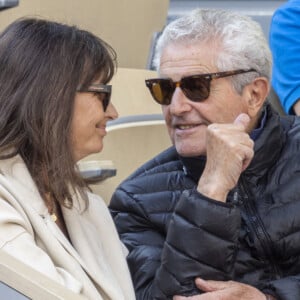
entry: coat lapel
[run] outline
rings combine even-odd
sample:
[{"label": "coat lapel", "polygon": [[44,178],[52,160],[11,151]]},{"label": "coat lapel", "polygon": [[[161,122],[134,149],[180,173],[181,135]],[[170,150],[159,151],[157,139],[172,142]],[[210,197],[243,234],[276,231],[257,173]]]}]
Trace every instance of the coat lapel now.
[{"label": "coat lapel", "polygon": [[[83,209],[84,205],[83,200],[79,197],[74,197],[74,205],[72,209],[63,207],[62,211],[64,218],[72,243],[72,245],[50,216],[47,208],[37,189],[35,184],[32,179],[25,164],[19,155],[9,160],[7,164],[1,164],[1,170],[5,175],[1,180],[1,184],[7,185],[7,190],[11,192],[11,198],[15,203],[16,206],[21,206],[20,212],[25,212],[24,218],[28,218],[28,224],[31,224],[31,229],[33,235],[38,234],[50,248],[52,243],[59,244],[64,248],[51,247],[58,257],[63,256],[63,248],[75,260],[98,287],[102,291],[103,299],[126,300],[136,299],[135,298],[126,261],[123,255],[120,242],[107,208],[101,198],[95,196],[86,210]],[[68,257],[68,263],[72,262]],[[52,238],[49,235],[51,232]]]},{"label": "coat lapel", "polygon": [[[78,205],[75,200],[73,209],[63,208],[63,213],[68,232],[73,244],[85,262],[82,266],[86,272],[110,299],[126,299],[115,273],[122,271],[122,268],[116,269],[112,268],[111,264],[105,250],[107,241],[110,235],[114,234],[111,230],[110,224],[107,224],[105,220],[107,217],[108,211],[106,206],[105,211],[97,209],[98,215],[98,222],[96,222],[91,215],[92,203],[89,203],[89,207],[85,210],[79,211],[79,207],[83,205]],[[106,230],[105,236],[101,236],[99,228],[100,223]],[[119,246],[119,242],[113,245],[111,251],[116,251],[112,249]],[[124,254],[118,253],[114,260],[116,260]],[[129,272],[126,276],[130,278]],[[126,282],[126,277],[122,279]],[[134,295],[133,298],[127,298],[130,299],[134,299]]]},{"label": "coat lapel", "polygon": [[[25,164],[19,155],[9,160],[14,160],[9,163],[1,167],[5,176],[5,180],[0,183],[7,184],[7,188],[12,194],[13,198],[17,199],[17,203],[22,206],[22,208],[27,214],[30,218],[30,223],[35,222],[36,216],[39,215],[44,221],[47,227],[54,237],[65,249],[71,255],[81,264],[83,264],[82,260],[76,251],[65,236],[60,229],[52,219],[48,212],[48,210],[36,187],[36,186],[31,177]],[[38,225],[38,220],[36,222]]]}]

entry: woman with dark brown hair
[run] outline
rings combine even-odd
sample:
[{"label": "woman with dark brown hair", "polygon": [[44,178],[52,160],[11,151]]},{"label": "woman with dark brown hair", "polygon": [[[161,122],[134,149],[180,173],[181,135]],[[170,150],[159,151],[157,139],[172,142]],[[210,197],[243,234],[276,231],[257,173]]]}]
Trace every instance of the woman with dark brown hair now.
[{"label": "woman with dark brown hair", "polygon": [[79,294],[82,294],[93,300],[99,299],[130,300],[135,299],[125,258],[126,252],[119,239],[106,206],[101,197],[91,194],[75,163],[88,155],[102,150],[106,124],[108,120],[117,118],[117,111],[110,101],[111,86],[107,85],[115,71],[116,56],[114,50],[104,41],[90,33],[72,26],[39,19],[25,18],[12,23],[0,34],[0,241],[0,248]]}]

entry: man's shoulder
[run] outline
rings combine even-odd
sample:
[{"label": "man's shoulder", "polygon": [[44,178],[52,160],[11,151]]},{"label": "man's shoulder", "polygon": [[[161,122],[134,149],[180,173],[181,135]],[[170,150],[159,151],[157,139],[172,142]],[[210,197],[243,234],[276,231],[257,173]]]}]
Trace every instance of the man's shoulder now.
[{"label": "man's shoulder", "polygon": [[116,198],[123,199],[127,198],[138,200],[144,199],[150,197],[154,200],[153,194],[160,195],[158,198],[160,199],[160,196],[164,195],[164,198],[171,198],[175,195],[179,194],[183,191],[181,190],[193,188],[194,184],[190,178],[186,175],[181,161],[175,148],[171,147],[156,156],[141,166],[118,186],[114,194],[112,199]]},{"label": "man's shoulder", "polygon": [[294,116],[288,115],[290,116],[282,116],[281,119],[281,124],[289,139],[300,139],[300,116]]},{"label": "man's shoulder", "polygon": [[183,190],[193,188],[194,182],[187,176],[185,174],[182,163],[174,147],[171,147],[156,156],[141,166],[118,186],[112,197],[110,204],[111,211],[135,212],[135,214],[150,215],[164,214],[164,212],[171,211],[177,202]]},{"label": "man's shoulder", "polygon": [[[300,116],[287,116],[285,117],[281,117],[281,124],[283,128],[284,133],[283,144],[280,157],[280,161],[284,162],[284,165],[290,169],[294,168],[299,169],[300,166],[298,157],[300,152]],[[293,163],[289,164],[286,162],[290,161]]]}]

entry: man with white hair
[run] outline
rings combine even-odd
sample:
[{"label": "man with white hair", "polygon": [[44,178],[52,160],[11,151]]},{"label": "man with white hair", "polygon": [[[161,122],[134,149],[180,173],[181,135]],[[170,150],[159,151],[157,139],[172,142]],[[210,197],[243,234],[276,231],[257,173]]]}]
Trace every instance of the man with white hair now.
[{"label": "man with white hair", "polygon": [[259,25],[248,17],[228,11],[200,9],[170,23],[160,37],[156,51],[156,62],[160,78],[147,79],[146,83],[155,101],[161,105],[169,134],[174,145],[142,166],[119,186],[113,196],[110,207],[121,238],[129,250],[128,260],[138,300],[146,299],[245,300],[263,300],[270,299],[295,300],[300,298],[300,120],[294,117],[280,117],[266,100],[269,91],[272,62],[270,50]]}]

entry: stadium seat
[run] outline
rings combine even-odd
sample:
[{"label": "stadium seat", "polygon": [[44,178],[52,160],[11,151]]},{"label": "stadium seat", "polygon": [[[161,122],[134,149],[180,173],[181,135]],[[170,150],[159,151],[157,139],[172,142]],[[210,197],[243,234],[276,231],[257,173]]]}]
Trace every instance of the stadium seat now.
[{"label": "stadium seat", "polygon": [[[19,1],[19,6],[1,11],[0,26],[0,32],[10,23],[16,19],[25,16],[37,16],[70,24],[74,24],[90,31],[99,36],[112,45],[118,55],[118,65],[123,67],[136,68],[146,68],[152,38],[155,33],[161,31],[166,23],[169,5],[169,0],[132,0],[128,1],[112,0],[91,0],[87,1],[75,0],[53,0],[49,1],[41,0],[31,0],[29,1]],[[15,0],[8,0],[11,5]]]},{"label": "stadium seat", "polygon": [[112,96],[111,100],[117,109],[120,117],[135,115],[156,114],[162,114],[161,107],[153,100],[151,95],[145,84],[145,79],[150,78],[157,77],[157,72],[152,70],[143,69],[123,68],[118,68],[116,73],[111,82],[112,86]]},{"label": "stadium seat", "polygon": [[118,184],[135,170],[140,165],[171,145],[165,124],[163,119],[155,119],[151,120],[145,116],[144,121],[142,116],[139,116],[135,122],[133,117],[131,117],[132,123],[125,119],[124,123],[120,122],[107,126],[108,134],[105,138],[104,143],[104,148],[101,153],[91,155],[84,159],[84,161],[95,162],[96,166],[98,161],[104,161],[111,160],[116,170],[116,175],[112,177],[91,186],[92,190],[97,194],[98,194],[108,203],[110,202],[111,196]]}]

